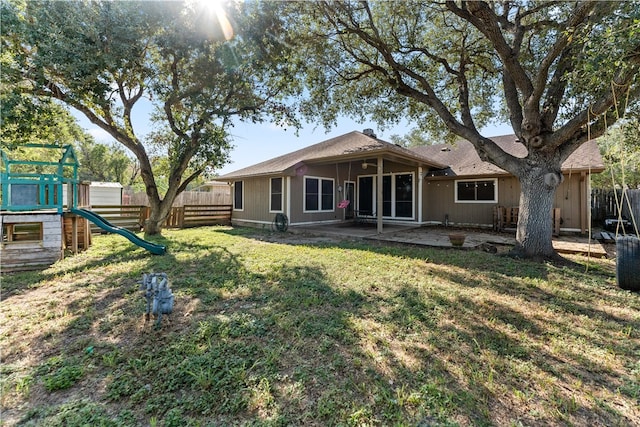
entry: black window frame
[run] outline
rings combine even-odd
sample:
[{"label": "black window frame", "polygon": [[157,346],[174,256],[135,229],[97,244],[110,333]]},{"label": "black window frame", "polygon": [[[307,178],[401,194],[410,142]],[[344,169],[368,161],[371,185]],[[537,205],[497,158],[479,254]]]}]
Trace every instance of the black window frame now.
[{"label": "black window frame", "polygon": [[[238,211],[244,211],[244,181],[240,180],[241,181],[234,181],[233,188],[234,186],[233,206],[233,210]],[[238,200],[240,205],[238,207]]]},{"label": "black window frame", "polygon": [[[498,180],[494,178],[492,179],[478,179],[456,180],[455,183],[455,203],[498,203]],[[493,189],[491,198],[487,197],[488,191],[484,191],[487,186]]]},{"label": "black window frame", "polygon": [[[335,179],[331,178],[310,176],[305,176],[303,182],[303,213],[312,213],[335,212]],[[311,188],[309,184],[313,181],[316,181],[315,189]]]},{"label": "black window frame", "polygon": [[[284,179],[281,177],[272,177],[270,180],[270,198],[269,213],[279,213],[283,212],[284,202],[283,203],[284,190],[283,185],[284,187]],[[279,191],[274,192],[274,180],[278,181],[280,182],[279,187]],[[278,200],[279,206],[274,207],[274,201]]]}]

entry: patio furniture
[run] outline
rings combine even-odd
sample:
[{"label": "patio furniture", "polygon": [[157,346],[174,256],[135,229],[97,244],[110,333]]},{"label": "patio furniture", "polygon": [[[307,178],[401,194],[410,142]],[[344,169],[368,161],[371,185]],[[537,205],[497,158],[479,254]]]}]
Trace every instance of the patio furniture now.
[{"label": "patio furniture", "polygon": [[[494,231],[503,231],[508,228],[513,228],[517,227],[519,207],[511,207],[495,206],[493,213],[493,227]],[[558,236],[560,233],[560,226],[562,221],[560,208],[552,208],[553,232],[553,236]]]},{"label": "patio furniture", "polygon": [[359,224],[363,224],[374,223],[376,220],[376,214],[370,210],[354,210],[355,217],[354,218],[356,223]]}]

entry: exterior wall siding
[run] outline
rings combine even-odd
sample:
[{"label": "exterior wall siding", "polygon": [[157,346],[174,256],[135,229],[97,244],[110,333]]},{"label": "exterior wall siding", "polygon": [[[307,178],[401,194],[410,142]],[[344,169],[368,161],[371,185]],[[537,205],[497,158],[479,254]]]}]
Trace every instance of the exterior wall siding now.
[{"label": "exterior wall siding", "polygon": [[259,224],[269,224],[274,220],[275,214],[269,213],[270,190],[269,184],[271,177],[261,177],[257,178],[251,178],[243,179],[243,210],[232,210],[232,221],[247,221]]},{"label": "exterior wall siding", "polygon": [[[446,180],[426,180],[423,186],[424,195],[423,200],[423,221],[430,222],[444,223],[448,221],[450,225],[462,224],[473,225],[491,226],[493,222],[493,207],[500,204],[510,203],[508,200],[502,203],[502,199],[508,199],[508,196],[501,194],[501,189],[504,185],[501,179],[498,179],[498,203],[491,202],[483,203],[455,203],[455,179],[448,179]],[[512,204],[506,204],[508,207]]]},{"label": "exterior wall siding", "polygon": [[[337,164],[317,165],[308,165],[303,175],[283,176],[283,210],[289,217],[289,224],[294,225],[341,221],[345,219],[345,209],[337,207],[338,203],[345,198],[344,194],[337,190],[340,185],[344,190],[346,181],[355,182],[356,196],[358,192],[358,177],[375,175],[377,170],[376,166],[369,166],[363,170],[361,160]],[[270,195],[270,179],[276,175],[272,176],[242,179],[244,195],[243,210],[232,210],[232,223],[239,225],[265,226],[272,223],[276,214],[269,211]],[[305,177],[328,179],[334,180],[334,198],[331,211],[321,212],[304,212],[304,187]],[[384,163],[384,173],[414,173],[414,203],[413,216],[417,219],[417,210],[418,196],[417,192],[418,180],[416,168],[401,164],[388,161]],[[287,179],[290,179],[290,195],[288,192]],[[368,160],[370,165],[374,160]]]},{"label": "exterior wall siding", "polygon": [[[493,206],[519,207],[520,185],[516,177],[497,177],[498,187],[498,203],[455,203],[455,179],[437,179],[425,180],[423,187],[424,193],[423,202],[424,222],[431,222],[444,223],[447,214],[450,224],[480,225],[489,227],[493,225]],[[581,209],[588,209],[589,203],[586,199],[587,191],[581,189],[586,178],[579,173],[564,174],[564,180],[557,189],[554,201],[554,208],[560,208],[561,222],[561,229],[577,230],[581,229]]]},{"label": "exterior wall siding", "polygon": [[[359,187],[358,178],[362,176],[375,176],[377,170],[374,159],[370,159],[368,168],[363,169],[361,160],[337,164],[315,165],[307,165],[303,174],[283,177],[283,212],[289,216],[289,223],[294,226],[308,224],[341,221],[345,219],[345,210],[337,207],[338,203],[344,198],[344,194],[338,191],[339,185],[344,189],[346,180],[355,183],[355,199],[353,203],[357,205]],[[484,180],[495,179],[497,184],[497,202],[480,202],[468,203],[455,201],[455,185],[456,177],[446,178],[424,179],[422,187],[422,223],[444,223],[447,219],[450,224],[493,227],[494,206],[515,207],[519,206],[520,184],[515,177],[502,175],[495,177],[460,178],[464,180],[477,179]],[[565,230],[581,230],[586,222],[586,214],[589,204],[586,182],[588,178],[585,173],[565,174],[565,178],[555,194],[554,208],[560,208],[561,216],[561,228]],[[270,180],[273,176],[243,179],[244,193],[243,210],[234,210],[232,214],[232,223],[244,225],[269,226],[273,221],[276,214],[269,211],[270,203]],[[304,187],[305,177],[334,180],[334,198],[331,211],[323,212],[304,212]],[[418,186],[419,180],[416,168],[388,161],[384,163],[384,174],[395,173],[414,173],[414,198],[413,221],[418,221]]]},{"label": "exterior wall siding", "polygon": [[[335,165],[309,165],[304,175],[297,175],[292,177],[291,186],[291,193],[293,196],[291,200],[291,214],[290,223],[294,224],[299,223],[306,223],[336,221],[342,220],[344,216],[343,210],[337,208],[338,199],[340,196],[337,191],[338,185],[344,185],[337,182],[338,178],[342,181],[347,178],[348,169],[342,168],[344,175],[340,173],[340,166],[336,169]],[[332,210],[328,212],[304,212],[304,185],[305,177],[311,177],[329,179],[334,179],[334,201],[332,205]]]},{"label": "exterior wall siding", "polygon": [[[561,229],[567,229],[578,230],[588,225],[587,218],[587,213],[590,207],[589,195],[587,191],[586,184],[587,175],[583,176],[579,173],[572,173],[570,177],[567,173],[564,176],[564,181],[561,183],[556,192],[554,202],[554,207],[560,208],[561,224]],[[581,213],[584,217],[581,221]]]}]

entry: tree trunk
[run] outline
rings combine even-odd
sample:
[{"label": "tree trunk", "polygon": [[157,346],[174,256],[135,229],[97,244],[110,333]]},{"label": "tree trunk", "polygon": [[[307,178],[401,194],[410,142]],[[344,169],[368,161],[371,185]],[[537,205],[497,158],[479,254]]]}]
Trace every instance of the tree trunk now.
[{"label": "tree trunk", "polygon": [[162,228],[162,223],[168,218],[171,208],[171,204],[168,204],[166,200],[164,200],[154,208],[154,207],[152,202],[150,208],[150,213],[149,217],[145,221],[144,228],[145,236],[154,235],[160,235]]},{"label": "tree trunk", "polygon": [[144,228],[145,238],[146,236],[155,235],[161,235],[161,222],[154,218],[150,217],[146,219],[144,224]]},{"label": "tree trunk", "polygon": [[161,235],[161,225],[162,221],[160,219],[160,207],[161,203],[159,200],[155,200],[150,197],[148,197],[150,207],[150,211],[149,216],[145,221],[144,226],[144,230],[145,236],[154,235]]},{"label": "tree trunk", "polygon": [[518,177],[521,185],[521,189],[516,237],[516,245],[512,252],[513,255],[527,258],[542,259],[552,259],[558,256],[552,244],[553,221],[552,216],[552,211],[556,189],[562,180],[562,174],[558,172],[559,168],[541,168],[537,166],[524,171]]},{"label": "tree trunk", "polygon": [[146,219],[144,225],[144,230],[145,236],[157,235],[161,235],[162,223],[166,220],[170,213],[173,202],[175,198],[171,198],[170,201],[165,195],[165,199],[161,200],[158,198],[149,197],[150,211],[149,218]]}]

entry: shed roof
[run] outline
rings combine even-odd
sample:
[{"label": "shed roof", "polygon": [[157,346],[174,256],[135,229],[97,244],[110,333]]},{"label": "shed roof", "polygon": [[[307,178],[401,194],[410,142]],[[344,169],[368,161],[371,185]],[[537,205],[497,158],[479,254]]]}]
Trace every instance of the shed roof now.
[{"label": "shed roof", "polygon": [[410,162],[434,168],[444,169],[447,165],[423,156],[422,154],[376,138],[357,131],[353,131],[301,149],[218,177],[219,180],[235,179],[243,177],[247,177],[291,173],[294,168],[303,163],[312,164],[370,158],[379,155],[397,160]]},{"label": "shed roof", "polygon": [[122,184],[118,182],[109,182],[95,181],[91,181],[90,185],[91,187],[112,188],[116,188],[120,189],[123,188]]},{"label": "shed roof", "polygon": [[[416,147],[411,150],[436,161],[449,165],[453,176],[462,176],[492,175],[509,174],[506,171],[486,161],[482,161],[471,143],[466,140],[459,140],[454,144],[441,144]],[[571,154],[567,160],[562,164],[562,171],[590,170],[594,172],[601,172],[605,168],[596,140],[590,140],[583,144]],[[517,157],[524,158],[527,154],[527,148],[519,141],[515,135],[504,135],[490,138],[506,152]]]}]

